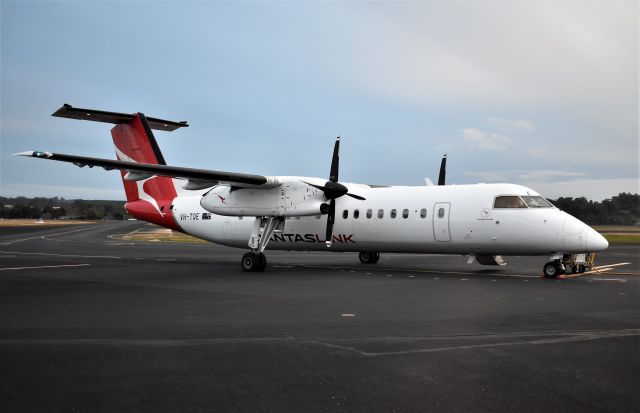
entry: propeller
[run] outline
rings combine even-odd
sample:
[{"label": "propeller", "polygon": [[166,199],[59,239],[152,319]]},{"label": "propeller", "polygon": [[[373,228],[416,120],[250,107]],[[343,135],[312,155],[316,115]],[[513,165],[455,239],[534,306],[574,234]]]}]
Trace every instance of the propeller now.
[{"label": "propeller", "polygon": [[444,154],[443,158],[442,159],[439,173],[438,184],[440,186],[445,185],[446,168],[447,154]]},{"label": "propeller", "polygon": [[329,200],[329,204],[323,204],[320,211],[327,214],[326,241],[327,248],[331,246],[333,234],[333,227],[335,220],[335,200],[340,197],[346,195],[358,200],[365,200],[365,197],[350,193],[346,186],[338,182],[339,170],[339,153],[340,137],[337,137],[334,147],[329,180],[322,186],[303,181],[304,183],[322,191],[326,199]]}]

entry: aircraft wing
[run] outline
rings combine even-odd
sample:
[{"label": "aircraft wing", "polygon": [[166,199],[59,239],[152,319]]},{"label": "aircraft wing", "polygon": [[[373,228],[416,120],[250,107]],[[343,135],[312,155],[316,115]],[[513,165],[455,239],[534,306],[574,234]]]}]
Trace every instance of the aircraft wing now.
[{"label": "aircraft wing", "polygon": [[128,172],[124,179],[135,181],[145,179],[152,176],[162,176],[189,180],[184,189],[201,189],[217,185],[227,185],[237,187],[267,188],[280,185],[276,178],[257,175],[229,172],[200,169],[170,166],[166,165],[141,163],[64,154],[39,151],[25,151],[14,155],[39,158],[72,163],[77,166],[101,167],[106,170],[119,170]]}]

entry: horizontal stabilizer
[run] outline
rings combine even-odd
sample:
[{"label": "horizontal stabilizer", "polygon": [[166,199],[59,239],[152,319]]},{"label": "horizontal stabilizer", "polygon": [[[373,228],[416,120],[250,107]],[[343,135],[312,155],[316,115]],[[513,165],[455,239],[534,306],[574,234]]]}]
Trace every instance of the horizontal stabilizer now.
[{"label": "horizontal stabilizer", "polygon": [[[51,115],[57,117],[100,122],[116,124],[120,124],[129,123],[135,116],[135,114],[129,114],[96,110],[91,109],[75,108],[66,103]],[[188,127],[187,121],[176,122],[150,117],[145,117],[151,129],[168,131],[172,131],[181,127]]]}]

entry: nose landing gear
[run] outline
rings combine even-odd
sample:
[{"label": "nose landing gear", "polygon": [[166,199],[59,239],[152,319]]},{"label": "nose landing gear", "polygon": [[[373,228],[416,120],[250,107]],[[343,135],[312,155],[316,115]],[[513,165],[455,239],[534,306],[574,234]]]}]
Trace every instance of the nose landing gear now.
[{"label": "nose landing gear", "polygon": [[565,273],[566,269],[565,265],[559,260],[557,260],[546,263],[543,268],[543,273],[545,278],[555,278]]},{"label": "nose landing gear", "polygon": [[595,257],[595,253],[587,254],[586,252],[581,254],[566,254],[562,256],[556,255],[550,257],[553,261],[548,262],[543,268],[544,277],[549,278],[555,278],[566,273],[569,268],[573,274],[579,274],[583,273],[587,270],[592,270],[594,267]]}]

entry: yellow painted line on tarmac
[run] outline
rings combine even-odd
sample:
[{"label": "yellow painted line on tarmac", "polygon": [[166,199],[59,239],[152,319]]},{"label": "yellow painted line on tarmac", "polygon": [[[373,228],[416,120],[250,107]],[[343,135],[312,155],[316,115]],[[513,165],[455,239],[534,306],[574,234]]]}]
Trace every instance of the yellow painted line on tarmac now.
[{"label": "yellow painted line on tarmac", "polygon": [[594,274],[603,273],[611,270],[614,268],[605,268],[605,269],[597,271],[589,271],[582,273],[563,275],[557,277],[560,279],[575,278],[587,275]]},{"label": "yellow painted line on tarmac", "polygon": [[581,275],[596,274],[605,272],[613,270],[613,268],[603,268],[601,269],[593,270],[585,272],[580,274],[575,274],[577,275]]},{"label": "yellow painted line on tarmac", "polygon": [[605,269],[606,268],[622,266],[631,264],[631,262],[622,262],[624,263],[620,263],[605,265],[593,267],[597,270]]}]

